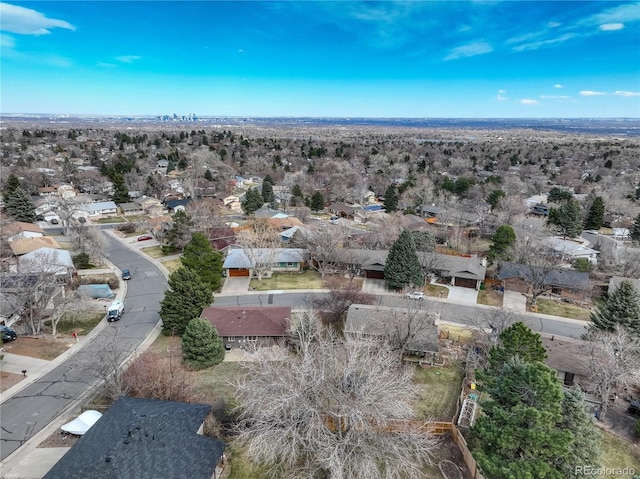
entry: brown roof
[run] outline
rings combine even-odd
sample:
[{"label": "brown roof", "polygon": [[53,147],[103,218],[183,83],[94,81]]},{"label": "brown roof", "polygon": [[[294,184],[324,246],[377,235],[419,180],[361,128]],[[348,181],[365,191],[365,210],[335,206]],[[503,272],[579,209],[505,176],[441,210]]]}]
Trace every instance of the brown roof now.
[{"label": "brown roof", "polygon": [[288,323],[291,316],[291,307],[210,307],[204,309],[200,317],[206,319],[217,328],[218,332],[221,337],[240,336],[280,337],[286,335]]},{"label": "brown roof", "polygon": [[14,255],[18,256],[32,252],[44,247],[58,249],[62,249],[59,243],[52,237],[42,236],[43,237],[27,238],[23,238],[9,242],[9,245]]},{"label": "brown roof", "polygon": [[286,229],[296,226],[304,226],[304,223],[296,217],[288,217],[286,218],[272,218],[268,219],[268,223],[272,226],[277,228]]},{"label": "brown roof", "polygon": [[7,225],[3,227],[3,235],[10,236],[16,235],[22,232],[30,232],[44,234],[44,232],[42,228],[36,224],[33,223],[21,222],[16,221]]},{"label": "brown roof", "polygon": [[558,371],[569,372],[580,376],[587,377],[590,375],[590,356],[588,342],[581,340],[566,338],[559,339],[554,337],[554,339],[543,336],[541,339],[548,356],[545,362],[548,366]]}]

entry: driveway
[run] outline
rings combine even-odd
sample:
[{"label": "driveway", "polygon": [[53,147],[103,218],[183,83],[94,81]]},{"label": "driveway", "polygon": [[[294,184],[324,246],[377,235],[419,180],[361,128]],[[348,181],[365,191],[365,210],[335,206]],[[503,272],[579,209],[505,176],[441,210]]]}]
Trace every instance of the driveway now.
[{"label": "driveway", "polygon": [[249,289],[250,281],[250,277],[228,277],[226,278],[222,288],[221,294],[225,294],[234,295],[247,293]]},{"label": "driveway", "polygon": [[503,301],[503,308],[511,310],[517,312],[526,312],[526,304],[527,300],[525,296],[521,293],[516,291],[508,291],[506,290],[502,293],[504,294]]},{"label": "driveway", "polygon": [[460,303],[477,304],[477,300],[478,292],[476,289],[456,286],[449,286],[441,285],[446,287],[449,291],[447,301],[450,301]]},{"label": "driveway", "polygon": [[362,290],[372,294],[380,293],[384,293],[388,292],[386,286],[386,280],[380,279],[375,279],[365,278],[363,282]]}]

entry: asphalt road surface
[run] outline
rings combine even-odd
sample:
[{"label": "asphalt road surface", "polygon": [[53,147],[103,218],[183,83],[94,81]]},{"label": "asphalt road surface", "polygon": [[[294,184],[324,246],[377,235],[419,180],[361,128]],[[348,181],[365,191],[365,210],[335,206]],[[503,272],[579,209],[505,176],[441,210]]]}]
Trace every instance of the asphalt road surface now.
[{"label": "asphalt road surface", "polygon": [[78,352],[56,368],[3,403],[0,409],[0,460],[3,460],[53,420],[86,392],[95,387],[100,378],[98,362],[103,364],[116,356],[123,359],[139,345],[152,330],[159,319],[158,312],[166,287],[166,280],[157,266],[112,237],[105,234],[105,248],[108,259],[121,269],[129,269],[132,273],[132,278],[128,283],[124,314],[119,322],[111,323]]}]

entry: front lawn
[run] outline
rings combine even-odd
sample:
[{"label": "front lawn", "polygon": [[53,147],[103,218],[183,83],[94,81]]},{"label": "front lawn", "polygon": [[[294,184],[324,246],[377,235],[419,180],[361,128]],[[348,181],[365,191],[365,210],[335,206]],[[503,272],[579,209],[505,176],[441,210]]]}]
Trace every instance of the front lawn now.
[{"label": "front lawn", "polygon": [[168,269],[171,274],[182,266],[182,263],[180,259],[171,259],[173,260],[162,261],[162,264]]},{"label": "front lawn", "polygon": [[492,290],[485,290],[487,289],[478,291],[477,303],[491,306],[502,307],[503,303],[503,299],[504,295]]},{"label": "front lawn", "polygon": [[464,374],[462,367],[459,363],[455,363],[442,367],[437,366],[424,368],[417,365],[414,375],[414,382],[421,386],[422,391],[415,407],[416,413],[418,417],[426,419],[432,419],[438,421],[451,421],[456,411],[457,403],[461,391]]},{"label": "front lawn", "polygon": [[108,217],[96,219],[92,219],[91,222],[97,224],[103,224],[120,223],[124,223],[129,221],[123,217],[119,216],[114,216],[112,217]]},{"label": "front lawn", "polygon": [[427,284],[424,290],[426,295],[432,297],[447,298],[449,290],[445,287],[440,285],[434,284]]},{"label": "front lawn", "polygon": [[319,273],[310,269],[300,273],[295,272],[287,273],[273,273],[271,278],[264,278],[260,281],[256,279],[251,279],[250,284],[251,288],[258,291],[296,289],[320,289],[324,288],[324,282]]},{"label": "front lawn", "polygon": [[590,318],[590,314],[591,310],[588,308],[578,306],[563,302],[550,299],[538,299],[536,303],[538,307],[537,311],[538,313],[583,320],[588,321]]},{"label": "front lawn", "polygon": [[[635,470],[637,475],[640,471],[640,451],[630,443],[606,431],[601,431],[601,465],[606,468],[615,469],[622,469],[627,468]],[[603,477],[621,477],[618,475],[604,475]]]},{"label": "front lawn", "polygon": [[180,253],[180,250],[171,250],[169,251],[158,244],[157,246],[153,246],[141,248],[140,251],[150,256],[151,257],[156,259]]},{"label": "front lawn", "polygon": [[[79,335],[86,335],[100,323],[105,316],[105,312],[68,312],[64,314],[57,326],[57,334],[72,335],[74,331]],[[51,327],[51,321],[45,321],[45,325]]]}]

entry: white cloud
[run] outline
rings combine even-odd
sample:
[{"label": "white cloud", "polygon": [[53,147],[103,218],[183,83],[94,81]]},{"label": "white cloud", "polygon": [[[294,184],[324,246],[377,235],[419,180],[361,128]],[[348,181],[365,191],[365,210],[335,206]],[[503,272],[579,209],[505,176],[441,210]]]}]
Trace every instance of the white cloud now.
[{"label": "white cloud", "polygon": [[502,89],[498,90],[498,93],[500,94],[504,94],[507,92],[505,91],[507,90]]},{"label": "white cloud", "polygon": [[577,35],[573,33],[566,33],[558,37],[540,41],[522,44],[517,46],[512,49],[517,52],[531,50],[535,50],[544,46],[552,45],[565,42],[576,37]]},{"label": "white cloud", "polygon": [[540,97],[541,99],[554,100],[561,100],[568,99],[571,97],[567,95],[541,95]]},{"label": "white cloud", "polygon": [[62,28],[71,30],[75,30],[74,26],[64,20],[50,19],[38,11],[6,3],[0,1],[0,15],[2,18],[0,25],[0,30],[14,33],[32,35],[41,35],[51,33],[50,29],[55,28]]},{"label": "white cloud", "polygon": [[558,83],[559,84],[555,84],[554,87],[554,88],[559,89],[563,88],[563,85]]},{"label": "white cloud", "polygon": [[607,95],[607,93],[605,92],[593,91],[587,90],[583,90],[578,93],[582,96],[598,96]]},{"label": "white cloud", "polygon": [[486,42],[481,41],[470,44],[460,46],[453,49],[450,52],[444,59],[446,61],[465,57],[469,57],[478,55],[483,54],[490,53],[493,49],[490,44]]},{"label": "white cloud", "polygon": [[598,27],[602,31],[615,31],[623,29],[626,26],[622,23],[606,23],[608,24],[603,24]]},{"label": "white cloud", "polygon": [[550,28],[556,28],[562,25],[560,24],[562,23],[556,22],[550,21],[552,22],[548,22],[547,25]]},{"label": "white cloud", "polygon": [[616,90],[615,95],[619,96],[628,97],[635,97],[640,96],[640,92],[624,91],[617,91]]},{"label": "white cloud", "polygon": [[617,23],[626,23],[640,20],[640,9],[637,2],[632,2],[611,8],[600,13],[587,18],[583,23],[594,25],[610,24]]},{"label": "white cloud", "polygon": [[499,101],[506,101],[508,99],[507,97],[502,95],[503,94],[498,93],[496,96],[496,100]]},{"label": "white cloud", "polygon": [[518,102],[521,104],[526,105],[531,105],[540,103],[537,100],[533,99],[522,99]]},{"label": "white cloud", "polygon": [[126,56],[121,56],[115,57],[116,60],[123,63],[132,63],[137,60],[140,60],[141,58],[140,56],[132,55],[124,55]]}]

